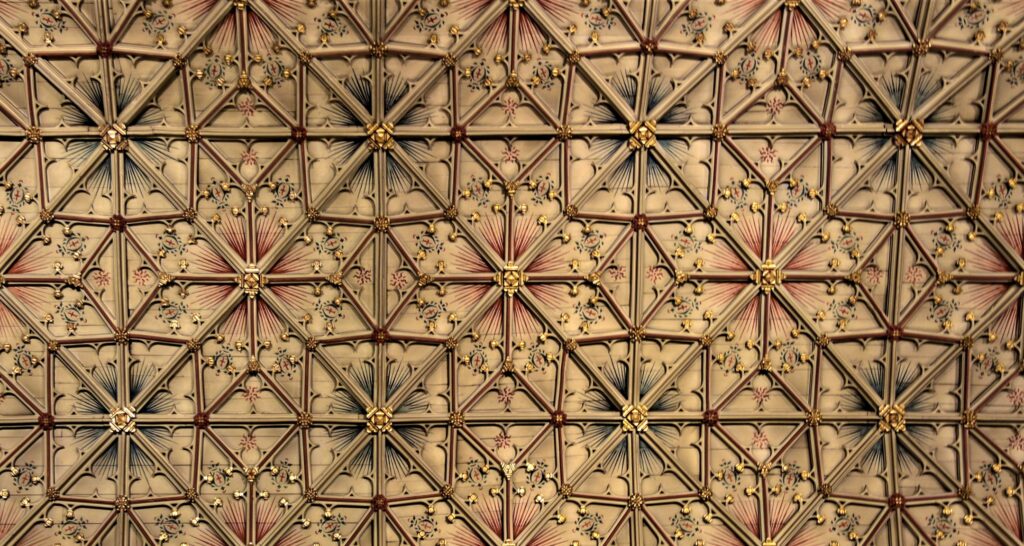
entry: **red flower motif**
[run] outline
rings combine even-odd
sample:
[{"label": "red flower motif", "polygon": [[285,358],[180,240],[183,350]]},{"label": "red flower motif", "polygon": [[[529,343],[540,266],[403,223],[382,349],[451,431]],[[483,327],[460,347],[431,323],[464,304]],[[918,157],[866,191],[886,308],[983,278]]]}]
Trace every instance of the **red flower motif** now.
[{"label": "red flower motif", "polygon": [[247,386],[245,390],[242,395],[244,399],[248,402],[253,403],[260,398],[260,388],[257,386]]},{"label": "red flower motif", "polygon": [[916,285],[920,283],[924,280],[925,276],[925,271],[922,267],[914,265],[910,267],[906,272],[904,277],[904,281],[912,284]]},{"label": "red flower motif", "polygon": [[96,270],[91,273],[90,277],[93,283],[98,287],[103,288],[109,286],[111,282],[111,277],[110,273],[104,270]]},{"label": "red flower motif", "polygon": [[389,285],[392,289],[401,290],[405,289],[408,284],[410,279],[406,273],[402,271],[395,271],[390,274],[389,281]]},{"label": "red flower motif", "polygon": [[365,285],[372,282],[373,278],[372,271],[366,268],[358,268],[355,273],[355,279],[359,285]]},{"label": "red flower motif", "polygon": [[494,437],[495,449],[502,449],[511,447],[511,438],[503,431]]},{"label": "red flower motif", "polygon": [[759,407],[761,406],[770,399],[770,389],[766,387],[755,387],[752,393],[752,396],[755,402]]},{"label": "red flower motif", "polygon": [[515,395],[515,389],[509,386],[504,386],[499,389],[497,395],[498,401],[504,405],[507,409],[511,404]]},{"label": "red flower motif", "polygon": [[240,439],[239,447],[243,452],[252,450],[257,449],[258,445],[253,435],[251,434],[246,434]]},{"label": "red flower motif", "polygon": [[252,117],[255,113],[255,104],[250,97],[243,97],[237,101],[236,106],[239,111],[247,118]]},{"label": "red flower motif", "polygon": [[143,288],[149,285],[152,281],[152,277],[150,273],[146,270],[142,269],[138,269],[133,272],[132,279],[135,284],[140,288]]},{"label": "red flower motif", "polygon": [[249,149],[241,154],[241,163],[244,165],[256,165],[258,161],[258,155],[256,151]]},{"label": "red flower motif", "polygon": [[520,157],[520,151],[513,146],[509,145],[502,153],[502,158],[503,162],[514,163],[518,162]]},{"label": "red flower motif", "polygon": [[1024,390],[1019,387],[1015,387],[1007,393],[1007,397],[1009,401],[1014,407],[1014,409],[1020,409],[1024,404]]}]

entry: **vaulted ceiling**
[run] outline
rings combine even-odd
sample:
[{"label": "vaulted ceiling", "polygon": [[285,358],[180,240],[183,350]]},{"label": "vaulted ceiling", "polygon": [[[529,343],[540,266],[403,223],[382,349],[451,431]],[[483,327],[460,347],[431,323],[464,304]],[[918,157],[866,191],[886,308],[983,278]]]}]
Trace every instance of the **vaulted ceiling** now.
[{"label": "vaulted ceiling", "polygon": [[0,543],[16,545],[351,545],[507,546],[672,545],[698,546],[1009,545],[1023,542],[1024,382],[1021,350],[1024,274],[1024,22],[1024,0],[0,0]]}]

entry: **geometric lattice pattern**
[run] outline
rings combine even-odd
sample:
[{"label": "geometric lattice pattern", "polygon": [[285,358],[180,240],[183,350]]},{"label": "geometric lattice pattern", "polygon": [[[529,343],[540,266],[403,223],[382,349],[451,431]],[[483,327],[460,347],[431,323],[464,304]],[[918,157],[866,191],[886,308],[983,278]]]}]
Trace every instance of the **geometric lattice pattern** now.
[{"label": "geometric lattice pattern", "polygon": [[350,545],[498,546],[677,545],[696,546],[1021,545],[1024,502],[1024,0],[0,0],[0,543],[15,545],[247,546]]}]

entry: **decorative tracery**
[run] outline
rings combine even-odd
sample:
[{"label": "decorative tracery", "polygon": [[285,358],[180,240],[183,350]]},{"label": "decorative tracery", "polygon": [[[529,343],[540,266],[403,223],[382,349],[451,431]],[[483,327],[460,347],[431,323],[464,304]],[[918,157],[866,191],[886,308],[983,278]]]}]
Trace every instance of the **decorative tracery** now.
[{"label": "decorative tracery", "polygon": [[203,545],[384,544],[541,546],[599,544],[768,545],[836,544],[1014,545],[1024,539],[1020,477],[1024,466],[1021,292],[1024,286],[1023,184],[1024,3],[1019,0],[926,2],[869,0],[179,0],[32,1],[0,3],[0,514],[0,543]]}]

